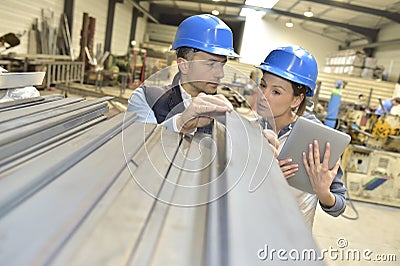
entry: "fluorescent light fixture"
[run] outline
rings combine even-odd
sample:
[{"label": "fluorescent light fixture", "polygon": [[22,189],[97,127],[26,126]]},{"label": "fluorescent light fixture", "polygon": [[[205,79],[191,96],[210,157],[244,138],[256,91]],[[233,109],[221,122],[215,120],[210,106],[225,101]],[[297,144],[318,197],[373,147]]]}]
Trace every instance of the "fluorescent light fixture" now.
[{"label": "fluorescent light fixture", "polygon": [[[245,5],[246,5],[263,8],[271,9],[279,0],[247,0],[245,1]],[[256,10],[256,8],[242,8],[240,14],[240,16],[255,16],[253,15],[260,16],[261,18],[261,16],[265,15],[266,12],[261,10]],[[258,14],[256,15],[256,13],[260,13]]]},{"label": "fluorescent light fixture", "polygon": [[221,13],[217,10],[215,9],[210,12],[215,16],[217,16]]},{"label": "fluorescent light fixture", "polygon": [[309,7],[307,11],[304,12],[304,16],[308,17],[312,17],[314,15],[312,11],[311,12],[311,7]]},{"label": "fluorescent light fixture", "polygon": [[221,0],[212,0],[215,2],[219,2]]},{"label": "fluorescent light fixture", "polygon": [[268,8],[270,9],[280,0],[246,0],[245,3],[245,5],[249,5],[256,6],[264,8]]},{"label": "fluorescent light fixture", "polygon": [[291,20],[288,20],[285,24],[286,27],[291,28],[295,25],[294,24]]}]

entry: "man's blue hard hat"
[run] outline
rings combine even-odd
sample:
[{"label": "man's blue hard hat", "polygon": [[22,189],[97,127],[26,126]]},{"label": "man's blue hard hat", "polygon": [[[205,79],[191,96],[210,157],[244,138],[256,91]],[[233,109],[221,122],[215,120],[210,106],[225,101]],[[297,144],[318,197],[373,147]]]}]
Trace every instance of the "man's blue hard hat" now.
[{"label": "man's blue hard hat", "polygon": [[308,97],[313,97],[318,74],[318,67],[315,58],[305,49],[299,46],[285,46],[283,47],[279,47],[270,52],[269,54],[261,65],[256,67],[262,70],[299,84],[304,85],[310,88],[305,95]]},{"label": "man's blue hard hat", "polygon": [[189,47],[213,54],[231,57],[239,57],[239,55],[234,52],[233,45],[233,37],[231,29],[221,20],[213,15],[205,14],[192,16],[182,21],[177,30],[174,42],[172,46],[172,50],[175,50],[181,47]]}]

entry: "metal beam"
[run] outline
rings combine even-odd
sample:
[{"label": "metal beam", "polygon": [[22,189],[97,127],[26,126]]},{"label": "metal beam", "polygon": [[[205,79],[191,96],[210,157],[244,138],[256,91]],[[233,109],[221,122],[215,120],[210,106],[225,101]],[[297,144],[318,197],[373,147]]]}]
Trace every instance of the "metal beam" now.
[{"label": "metal beam", "polygon": [[105,39],[104,52],[107,51],[111,51],[111,44],[113,28],[114,19],[115,11],[115,7],[116,3],[122,3],[121,0],[109,0],[108,2],[107,15],[107,19],[106,30]]},{"label": "metal beam", "polygon": [[[229,2],[225,2],[219,1],[221,2],[216,2],[209,0],[210,1],[204,0],[192,0],[186,1],[179,0],[173,2],[183,2],[188,3],[188,2],[213,5],[214,6],[218,5],[219,6],[227,7],[242,8],[249,8],[262,11],[269,10],[269,9],[261,7],[250,5],[235,3]],[[161,5],[163,1],[157,0],[140,0],[140,2],[146,2],[153,3]]]},{"label": "metal beam", "polygon": [[22,109],[16,109],[7,111],[9,112],[1,113],[0,122],[1,123],[3,123],[10,120],[15,119],[26,116],[27,114],[31,115],[55,108],[57,107],[66,105],[85,100],[81,97],[71,97],[69,98],[61,101],[61,99],[56,101],[48,102],[38,105],[29,106]]},{"label": "metal beam", "polygon": [[128,45],[128,47],[131,47],[131,41],[135,40],[136,28],[137,22],[140,15],[140,11],[135,7],[133,5],[132,10],[132,19],[131,24],[130,37]]},{"label": "metal beam", "polygon": [[388,11],[377,9],[370,8],[362,6],[341,2],[329,0],[301,0],[303,1],[317,3],[319,4],[332,6],[349,10],[368,14],[376,16],[384,17],[388,19],[392,20],[398,23],[400,23],[400,14]]},{"label": "metal beam", "polygon": [[[69,32],[70,31],[71,33],[73,29],[74,9],[74,0],[64,0],[64,12],[67,17],[68,21]],[[72,39],[72,36],[71,37]]]},{"label": "metal beam", "polygon": [[154,22],[158,24],[159,24],[159,21],[150,14],[147,10],[134,0],[131,0],[131,2],[135,8],[136,8],[141,12],[147,16]]},{"label": "metal beam", "polygon": [[345,46],[346,47],[339,46],[339,50],[353,49],[358,48],[372,48],[389,45],[399,45],[400,43],[400,39],[393,39],[395,40],[390,40],[378,42],[370,43],[369,44]]},{"label": "metal beam", "polygon": [[[185,15],[185,14],[189,15],[193,15],[205,13],[199,10],[185,9],[179,8],[181,9],[176,9],[172,7],[168,6],[165,6],[155,5],[151,7],[152,12],[160,14],[163,13],[167,13],[171,14],[176,13],[180,13],[180,15]],[[220,14],[218,17],[226,21],[245,21],[246,17],[245,16]]]},{"label": "metal beam", "polygon": [[319,23],[329,25],[335,26],[348,29],[355,32],[359,33],[367,37],[370,42],[374,42],[376,40],[379,30],[377,29],[373,29],[357,26],[339,22],[313,17],[305,19],[303,15],[291,13],[289,12],[273,9],[266,12],[272,14],[277,14],[281,15],[295,18],[300,19],[306,21],[310,21]]},{"label": "metal beam", "polygon": [[[372,29],[358,26],[339,22],[317,18],[314,17],[310,18],[306,18],[302,15],[276,9],[272,9],[266,8],[250,5],[241,4],[229,2],[218,2],[218,6],[222,6],[240,8],[248,8],[253,9],[259,11],[263,11],[269,14],[280,15],[300,19],[306,21],[310,21],[320,23],[322,24],[335,26],[345,28],[363,35],[366,36],[370,43],[376,41],[377,35],[379,30]],[[188,1],[175,1],[178,2],[189,2],[207,4],[215,4],[215,2],[198,0],[192,0]],[[179,12],[180,13],[184,12],[198,15],[199,11],[183,9],[176,9],[175,13]],[[163,4],[158,0],[141,0],[144,2],[148,2],[153,3],[157,6],[161,6]],[[240,16],[231,16],[230,19],[241,18]],[[162,10],[163,9],[167,9],[169,7],[163,6]]]}]

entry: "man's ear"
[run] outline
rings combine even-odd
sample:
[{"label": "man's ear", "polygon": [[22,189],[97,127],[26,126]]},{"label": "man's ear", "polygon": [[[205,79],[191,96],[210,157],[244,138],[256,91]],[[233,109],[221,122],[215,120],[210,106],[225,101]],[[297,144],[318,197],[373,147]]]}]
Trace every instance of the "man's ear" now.
[{"label": "man's ear", "polygon": [[177,57],[177,62],[179,70],[181,74],[187,74],[189,70],[189,63],[186,59],[179,57],[178,59]]}]

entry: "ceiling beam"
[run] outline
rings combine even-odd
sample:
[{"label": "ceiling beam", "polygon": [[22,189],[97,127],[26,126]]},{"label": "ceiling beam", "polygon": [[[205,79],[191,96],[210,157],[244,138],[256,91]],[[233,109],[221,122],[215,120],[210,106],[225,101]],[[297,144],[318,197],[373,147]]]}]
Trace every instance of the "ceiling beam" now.
[{"label": "ceiling beam", "polygon": [[136,8],[145,15],[149,18],[154,22],[158,24],[159,24],[159,21],[151,15],[148,11],[149,10],[147,10],[138,3],[137,0],[130,0],[130,1],[133,5]]},{"label": "ceiling beam", "polygon": [[[231,2],[225,2],[223,1],[215,2],[211,0],[173,0],[174,3],[178,2],[187,3],[196,3],[215,6],[229,7],[241,9],[242,8],[246,8],[253,9],[259,11],[264,11],[266,12],[272,9],[251,5],[249,5]],[[158,5],[163,5],[163,2],[165,2],[165,0],[138,0],[141,2],[145,2],[152,3]]]},{"label": "ceiling beam", "polygon": [[[175,0],[175,2],[183,2],[188,3],[188,2],[214,5],[231,7],[240,8],[248,8],[260,11],[264,11],[268,14],[272,14],[295,18],[300,19],[306,21],[310,21],[333,26],[342,27],[361,34],[364,36],[366,36],[369,42],[375,42],[379,30],[372,29],[349,24],[328,20],[317,18],[316,17],[306,18],[301,14],[298,14],[280,10],[276,9],[272,9],[242,4],[230,2],[214,2],[210,0],[191,0],[183,1]],[[157,0],[141,0],[141,2],[150,2],[154,6],[161,6],[163,1]],[[179,13],[182,12],[196,14],[200,13],[193,10],[188,10],[176,9],[174,13]]]},{"label": "ceiling beam", "polygon": [[[197,10],[190,9],[186,9],[178,8],[180,9],[173,8],[169,6],[162,6],[157,4],[153,4],[151,7],[151,11],[155,13],[156,14],[160,14],[164,13],[169,14],[175,14],[179,13],[181,15],[187,16],[203,14],[204,12]],[[221,14],[217,16],[223,20],[230,21],[240,21],[244,22],[246,18],[245,16],[235,15],[231,15]]]},{"label": "ceiling beam", "polygon": [[[265,8],[249,5],[241,4],[237,3],[218,1],[220,2],[215,2],[211,0],[186,0],[188,1],[180,0],[174,0],[174,2],[181,2],[190,3],[190,2],[194,3],[207,4],[217,6],[231,7],[238,8],[254,8],[252,9],[259,8],[260,8],[260,10],[266,9]],[[162,5],[163,0],[140,0],[140,2],[148,2]]]},{"label": "ceiling beam", "polygon": [[310,21],[319,23],[327,25],[335,26],[348,29],[354,32],[356,32],[366,36],[370,43],[371,42],[375,42],[378,34],[379,30],[362,27],[344,23],[328,20],[323,19],[314,17],[306,18],[302,15],[288,12],[274,9],[271,10],[266,13],[278,14],[284,16],[291,17],[299,19],[306,21]]},{"label": "ceiling beam", "polygon": [[332,6],[340,8],[349,10],[368,14],[387,18],[398,23],[400,23],[400,14],[388,11],[377,9],[370,8],[362,6],[341,2],[329,0],[303,0],[301,1],[317,3],[319,4]]},{"label": "ceiling beam", "polygon": [[395,40],[390,40],[378,42],[371,43],[367,44],[359,45],[353,45],[342,47],[340,45],[339,50],[353,49],[362,48],[373,48],[388,45],[396,45],[400,44],[400,39],[393,39]]}]

